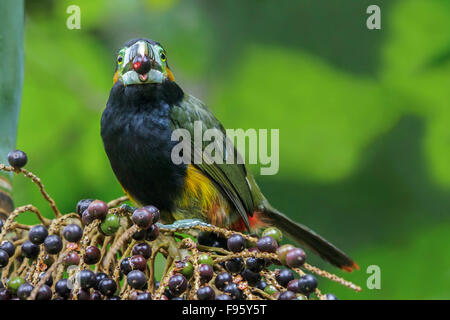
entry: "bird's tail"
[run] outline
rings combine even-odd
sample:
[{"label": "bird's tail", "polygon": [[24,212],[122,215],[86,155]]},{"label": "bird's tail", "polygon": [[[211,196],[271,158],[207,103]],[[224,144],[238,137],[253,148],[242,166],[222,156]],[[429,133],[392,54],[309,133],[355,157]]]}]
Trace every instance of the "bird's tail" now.
[{"label": "bird's tail", "polygon": [[309,249],[330,263],[346,271],[351,272],[354,270],[359,270],[359,266],[346,254],[321,236],[305,226],[292,220],[277,210],[269,206],[270,207],[264,209],[264,218],[268,220],[270,224],[275,226],[278,228],[291,239]]}]

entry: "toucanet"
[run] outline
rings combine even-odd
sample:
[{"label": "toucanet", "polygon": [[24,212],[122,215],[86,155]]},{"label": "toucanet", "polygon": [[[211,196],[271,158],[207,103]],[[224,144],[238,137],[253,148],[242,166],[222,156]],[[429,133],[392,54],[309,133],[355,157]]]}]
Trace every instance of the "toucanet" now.
[{"label": "toucanet", "polygon": [[[225,129],[203,102],[183,91],[175,81],[173,74],[169,68],[165,49],[156,41],[140,38],[128,41],[119,51],[117,57],[117,67],[114,77],[114,84],[101,120],[101,134],[106,152],[115,175],[127,195],[137,206],[154,205],[160,209],[162,222],[169,224],[184,221],[202,221],[216,226],[243,232],[248,231],[253,232],[262,227],[273,226],[277,227],[293,240],[309,249],[337,267],[347,271],[360,268],[349,256],[319,235],[303,225],[294,221],[271,206],[260,190],[247,166],[240,161],[211,161],[204,149],[208,143],[194,143],[194,124],[200,122],[202,130],[214,129],[226,139]],[[182,150],[192,157],[200,156],[202,161],[173,161],[173,150],[181,142],[186,146]],[[173,139],[172,134],[177,129],[183,129],[190,134],[191,140],[181,139]],[[240,156],[233,146],[233,152],[223,152],[223,158],[232,153],[235,160]]]}]

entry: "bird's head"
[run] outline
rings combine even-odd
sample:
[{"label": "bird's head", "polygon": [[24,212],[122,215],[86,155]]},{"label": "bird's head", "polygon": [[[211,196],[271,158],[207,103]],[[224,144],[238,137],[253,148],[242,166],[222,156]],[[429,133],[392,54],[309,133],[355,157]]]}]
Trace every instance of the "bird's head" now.
[{"label": "bird's head", "polygon": [[147,39],[140,38],[128,41],[119,51],[117,57],[117,68],[114,77],[114,83],[119,79],[125,86],[132,85],[157,83],[161,83],[167,80],[174,81],[173,75],[168,66],[166,52],[162,46],[157,42]]}]

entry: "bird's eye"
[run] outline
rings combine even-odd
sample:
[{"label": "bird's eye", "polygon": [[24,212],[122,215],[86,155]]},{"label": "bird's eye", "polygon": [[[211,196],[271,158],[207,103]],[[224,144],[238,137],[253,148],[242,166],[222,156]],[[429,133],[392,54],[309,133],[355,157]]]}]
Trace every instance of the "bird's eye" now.
[{"label": "bird's eye", "polygon": [[121,64],[123,60],[123,58],[120,54],[117,59],[118,63]]},{"label": "bird's eye", "polygon": [[161,61],[165,62],[166,60],[166,56],[164,52],[162,51],[161,50],[160,55]]}]

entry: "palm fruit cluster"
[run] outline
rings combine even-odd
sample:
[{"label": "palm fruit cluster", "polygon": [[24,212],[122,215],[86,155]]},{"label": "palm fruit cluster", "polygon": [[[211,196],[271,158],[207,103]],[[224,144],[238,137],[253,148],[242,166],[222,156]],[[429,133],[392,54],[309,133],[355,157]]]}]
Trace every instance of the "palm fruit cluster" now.
[{"label": "palm fruit cluster", "polygon": [[[62,214],[53,200],[45,190],[39,178],[22,167],[27,163],[26,154],[17,149],[8,156],[10,165],[0,164],[0,170],[23,174],[36,183],[43,196],[49,203],[54,215],[53,219],[45,218],[36,207],[29,205],[16,208],[5,221],[0,220],[0,300],[193,300],[275,300],[338,299],[332,294],[322,294],[318,287],[317,275],[328,278],[359,292],[360,288],[345,280],[308,264],[303,250],[289,244],[281,245],[282,234],[277,228],[266,228],[260,236],[244,234],[208,225],[170,228],[160,223],[160,212],[155,206],[148,206],[135,209],[123,204],[128,198],[122,197],[107,203],[101,200],[85,199],[78,201],[74,212]],[[40,224],[31,226],[18,223],[16,217],[33,213],[39,218]],[[164,257],[165,267],[161,276],[156,277],[155,262],[157,255]]]}]

